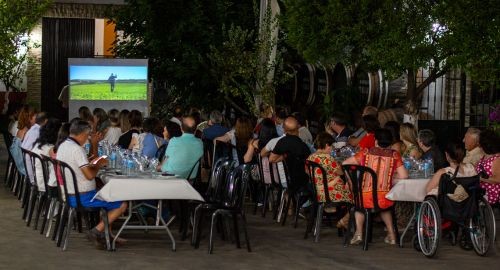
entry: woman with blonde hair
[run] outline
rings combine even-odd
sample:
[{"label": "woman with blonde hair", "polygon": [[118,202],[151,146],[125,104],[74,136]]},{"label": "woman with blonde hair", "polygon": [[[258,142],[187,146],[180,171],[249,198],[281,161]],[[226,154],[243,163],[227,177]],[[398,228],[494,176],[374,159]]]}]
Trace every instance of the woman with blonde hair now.
[{"label": "woman with blonde hair", "polygon": [[404,123],[400,125],[400,138],[403,142],[402,153],[402,157],[405,158],[413,157],[414,159],[418,159],[420,158],[422,154],[418,146],[417,139],[417,131],[413,124],[409,123]]},{"label": "woman with blonde hair", "polygon": [[253,137],[252,121],[246,117],[239,117],[236,122],[234,128],[222,136],[215,138],[214,141],[222,141],[227,143],[231,143],[235,147],[233,151],[233,156],[234,160],[238,161],[239,164],[243,164],[244,160],[243,158],[248,148],[248,143]]}]

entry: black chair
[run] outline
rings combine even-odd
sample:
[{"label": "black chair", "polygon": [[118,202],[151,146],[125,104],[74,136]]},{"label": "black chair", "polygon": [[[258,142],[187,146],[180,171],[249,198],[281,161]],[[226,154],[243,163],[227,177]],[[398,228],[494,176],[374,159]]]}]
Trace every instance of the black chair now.
[{"label": "black chair", "polygon": [[43,173],[44,173],[46,200],[45,204],[41,208],[43,211],[42,222],[40,230],[40,234],[44,234],[47,222],[49,222],[46,235],[47,239],[50,235],[52,224],[52,220],[54,216],[55,210],[59,208],[62,204],[62,197],[60,196],[59,187],[49,187],[48,182],[51,170],[55,174],[54,166],[51,158],[47,156],[41,155],[41,162]]},{"label": "black chair", "polygon": [[[289,209],[293,200],[295,206],[294,217],[294,228],[296,228],[298,223],[298,219],[300,212],[299,212],[302,205],[308,200],[309,200],[311,195],[307,186],[305,186],[295,190],[290,189],[291,184],[292,180],[289,171],[287,163],[283,161],[283,164],[287,186],[286,188],[283,188],[281,200],[280,211],[281,213],[278,218],[283,214],[283,219],[280,225],[284,226],[287,218]],[[285,200],[284,195],[287,194],[286,203],[285,205]],[[279,218],[277,221],[279,222]]]},{"label": "black chair", "polygon": [[[277,169],[277,164],[269,162],[267,158],[262,159],[264,158],[259,154],[256,155],[257,164],[259,172],[260,180],[256,188],[260,190],[263,195],[262,211],[261,213],[262,217],[265,217],[270,203],[271,205],[271,209],[276,209],[277,201],[275,196],[275,192],[281,192],[281,184],[279,181],[279,176],[274,174],[274,170]],[[254,213],[255,215],[257,210],[259,201],[257,195],[259,194],[254,194],[255,205],[254,206]],[[264,172],[264,162],[268,162],[267,163],[269,170],[269,175],[268,180]]]},{"label": "black chair", "polygon": [[[193,203],[196,202],[181,200],[179,201],[180,209],[180,223],[179,230],[182,234],[181,240],[185,240],[187,237],[187,233],[189,225],[190,218],[194,212]],[[201,183],[201,168],[200,163],[201,165],[202,156],[197,161],[192,167],[188,175],[186,180],[198,191],[202,188],[200,187]]]},{"label": "black chair", "polygon": [[[21,151],[23,155],[23,160],[25,167],[26,171],[26,175],[22,198],[22,204],[24,208],[22,219],[26,221],[28,227],[30,225],[35,205],[36,197],[38,193],[38,189],[36,185],[35,173],[35,169],[33,159],[33,154],[31,151],[21,148]],[[30,179],[30,173],[31,171],[31,176],[34,179]]]},{"label": "black chair", "polygon": [[213,249],[213,233],[215,222],[218,216],[222,216],[224,215],[231,216],[233,220],[234,232],[237,248],[241,248],[239,236],[238,216],[241,216],[243,229],[245,237],[248,252],[251,252],[251,249],[246,224],[246,220],[244,208],[244,202],[249,179],[250,177],[250,166],[247,164],[243,164],[231,171],[227,176],[226,186],[223,195],[223,199],[220,205],[212,214],[211,219],[209,246],[208,253],[212,255]]},{"label": "black chair", "polygon": [[[42,213],[42,210],[46,210],[48,191],[49,191],[48,182],[49,175],[47,169],[43,163],[42,157],[32,151],[31,155],[31,159],[33,170],[33,177],[37,186],[37,195],[35,199],[33,212],[34,210],[35,219],[33,229],[37,230],[38,226],[39,218]],[[36,166],[38,162],[42,168],[43,188],[38,185],[38,177],[36,173]]]},{"label": "black chair", "polygon": [[155,158],[157,158],[161,164],[162,161],[163,163],[164,156],[165,158],[165,152],[168,145],[168,144],[164,143],[166,144],[162,144],[157,150],[155,154]]},{"label": "black chair", "polygon": [[[307,173],[309,177],[311,187],[311,200],[313,203],[313,210],[311,213],[311,217],[308,221],[308,225],[305,233],[304,238],[307,238],[310,231],[314,228],[315,242],[318,242],[319,240],[321,226],[323,219],[324,214],[324,209],[330,207],[336,207],[337,209],[349,207],[350,205],[349,203],[339,202],[332,202],[328,185],[328,180],[326,170],[319,164],[310,160],[306,160],[305,164]],[[318,201],[318,191],[316,188],[316,183],[321,180],[318,176],[320,173],[323,187],[323,196],[325,199],[325,201]],[[346,213],[340,211],[335,212],[341,215]]]},{"label": "black chair", "polygon": [[12,187],[13,181],[15,174],[16,166],[15,166],[13,158],[10,151],[10,148],[12,144],[13,137],[12,135],[8,133],[9,134],[4,134],[4,139],[8,155],[6,171],[5,170],[4,185],[7,187]]},{"label": "black chair", "polygon": [[226,158],[221,158],[214,164],[208,187],[206,192],[204,196],[205,202],[197,205],[195,208],[193,216],[193,226],[192,243],[197,249],[199,246],[203,218],[207,212],[212,212],[216,210],[223,200],[223,193],[225,186],[226,177],[229,173],[234,167],[235,162]]},{"label": "black chair", "polygon": [[[72,229],[74,219],[79,212],[84,218],[88,230],[92,229],[91,219],[90,214],[99,214],[104,223],[106,244],[107,250],[111,250],[110,240],[109,225],[107,214],[107,212],[104,208],[90,207],[84,207],[81,202],[79,189],[78,188],[77,179],[74,171],[68,164],[62,161],[55,160],[55,164],[59,171],[63,182],[63,188],[66,200],[67,210],[67,220],[62,238],[63,243],[62,250],[66,251],[70,233]],[[75,197],[76,202],[76,206],[70,206],[68,199],[70,195]],[[75,192],[71,195],[68,190],[68,181],[71,180]],[[71,179],[67,179],[68,173]],[[61,223],[65,223],[63,219]],[[65,216],[63,210],[63,217]]]},{"label": "black chair", "polygon": [[[369,167],[358,165],[343,165],[342,167],[344,174],[351,183],[351,189],[353,196],[353,206],[351,207],[350,214],[349,228],[346,232],[344,239],[344,246],[347,246],[347,241],[350,237],[350,229],[355,227],[355,212],[362,212],[365,217],[363,244],[363,250],[368,250],[368,242],[371,242],[372,234],[372,215],[382,211],[378,205],[377,194],[377,174]],[[372,182],[372,197],[374,208],[365,208],[363,200],[363,184],[365,180],[365,176],[369,175]],[[397,222],[393,206],[389,209],[385,209],[383,210],[391,211],[392,215],[393,226],[395,230],[397,242],[399,239],[399,234],[397,228]]]}]

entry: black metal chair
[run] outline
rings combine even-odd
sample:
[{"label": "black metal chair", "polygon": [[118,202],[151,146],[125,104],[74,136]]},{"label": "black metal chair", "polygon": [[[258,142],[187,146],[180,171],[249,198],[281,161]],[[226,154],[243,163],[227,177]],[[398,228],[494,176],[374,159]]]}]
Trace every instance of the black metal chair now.
[{"label": "black metal chair", "polygon": [[[187,237],[187,232],[189,227],[190,217],[193,224],[194,222],[192,216],[194,211],[193,204],[196,202],[181,200],[179,201],[180,209],[180,219],[179,217],[180,223],[179,230],[182,234],[181,240],[185,240]],[[192,167],[188,175],[186,180],[198,191],[200,191],[201,177],[201,168],[200,163],[201,165],[202,156],[197,161]]]},{"label": "black metal chair", "polygon": [[[262,209],[261,213],[262,217],[265,217],[270,203],[271,205],[271,209],[275,209],[277,204],[275,196],[274,196],[276,191],[279,192],[281,191],[281,183],[278,181],[279,177],[278,175],[274,176],[274,170],[278,171],[277,170],[277,163],[270,163],[267,158],[263,158],[260,154],[256,154],[257,165],[258,167],[260,179],[256,188],[261,190],[263,196]],[[255,215],[257,210],[259,201],[257,195],[259,194],[254,194],[254,213]],[[264,162],[266,162],[268,166],[269,170],[269,174],[268,178],[264,172]]]},{"label": "black metal chair", "polygon": [[193,225],[192,244],[197,248],[199,247],[203,218],[207,212],[214,212],[221,203],[223,199],[223,193],[225,186],[226,177],[229,173],[233,169],[235,162],[226,158],[221,158],[214,164],[212,173],[208,187],[205,196],[204,195],[205,202],[197,205],[194,210],[193,221],[194,219]]},{"label": "black metal chair", "polygon": [[[311,213],[311,217],[308,221],[308,225],[305,233],[304,238],[307,238],[310,231],[314,228],[315,242],[318,242],[319,240],[321,226],[323,219],[324,214],[324,209],[330,207],[342,208],[343,207],[347,209],[350,205],[349,203],[339,202],[332,202],[328,185],[328,180],[326,170],[319,164],[310,160],[306,160],[305,164],[307,173],[309,177],[311,187],[311,200],[313,203],[313,210]],[[316,187],[316,183],[320,181],[323,186],[323,197],[326,199],[323,201],[318,201],[318,191]],[[341,214],[341,215],[346,213],[339,210],[335,213]],[[321,178],[317,176],[321,174]]]},{"label": "black metal chair", "polygon": [[[21,151],[23,155],[23,159],[26,171],[26,177],[22,198],[22,204],[24,208],[22,219],[26,221],[27,226],[30,226],[35,206],[36,197],[38,193],[38,189],[36,185],[35,171],[33,154],[31,151],[21,148]],[[33,178],[31,180],[30,176]]]},{"label": "black metal chair", "polygon": [[208,253],[212,255],[213,249],[213,233],[215,222],[218,216],[229,215],[232,217],[237,248],[241,248],[239,236],[238,216],[241,216],[244,233],[248,252],[251,252],[251,248],[246,225],[246,220],[244,208],[244,204],[246,192],[250,175],[250,166],[247,164],[243,164],[231,171],[227,176],[226,185],[221,203],[213,213],[211,219],[209,246]]},{"label": "black metal chair", "polygon": [[165,152],[168,145],[168,144],[164,143],[166,144],[162,144],[157,150],[155,154],[155,158],[156,158],[161,162],[159,163],[163,162],[163,160],[165,156]]},{"label": "black metal chair", "polygon": [[[342,168],[345,175],[351,184],[351,189],[353,196],[353,206],[351,207],[350,214],[349,228],[346,233],[344,240],[344,246],[347,246],[347,241],[350,237],[350,229],[355,227],[355,212],[360,212],[364,214],[365,218],[363,244],[363,250],[368,250],[368,243],[371,242],[372,234],[372,215],[382,211],[378,205],[377,182],[377,174],[369,167],[358,165],[343,165]],[[367,175],[369,175],[371,179],[373,208],[365,208],[363,198],[363,185]],[[392,215],[393,227],[394,227],[397,241],[399,241],[399,233],[397,229],[397,222],[393,206],[389,209],[383,209],[386,211],[391,211]]]},{"label": "black metal chair", "polygon": [[50,176],[50,172],[53,171],[55,175],[54,163],[50,157],[41,154],[41,161],[42,167],[46,181],[45,180],[46,187],[47,201],[43,210],[44,215],[42,217],[42,222],[40,230],[40,234],[44,234],[47,223],[48,222],[46,237],[49,238],[52,226],[52,220],[55,216],[54,214],[56,209],[61,209],[62,203],[62,198],[60,195],[60,189],[57,187],[53,188],[48,185],[48,180]]},{"label": "black metal chair", "polygon": [[8,155],[7,163],[4,180],[4,186],[12,188],[12,186],[15,174],[16,167],[12,156],[10,150],[12,143],[13,137],[12,135],[8,133],[9,134],[4,134],[4,139]]},{"label": "black metal chair", "polygon": [[[99,214],[104,223],[106,244],[107,250],[111,250],[110,240],[109,225],[107,214],[107,212],[104,208],[90,207],[86,207],[82,205],[76,177],[74,170],[66,163],[55,159],[55,164],[59,171],[63,182],[63,188],[66,200],[66,204],[68,209],[67,214],[67,223],[64,225],[65,229],[62,238],[62,250],[66,251],[70,233],[72,229],[73,221],[77,214],[80,213],[84,218],[88,230],[92,229],[93,225],[90,221],[90,214]],[[70,194],[68,190],[68,182],[67,175],[71,179],[74,190],[74,193]],[[76,206],[71,206],[68,200],[70,196],[75,196]],[[65,223],[63,219],[61,223]],[[64,217],[64,210],[63,215]]]},{"label": "black metal chair", "polygon": [[[48,179],[49,177],[47,169],[44,165],[42,157],[32,151],[31,155],[31,159],[33,170],[33,177],[37,186],[37,195],[35,199],[33,212],[35,219],[33,229],[37,230],[38,226],[39,218],[43,210],[46,210],[47,198],[49,189],[48,184]],[[36,170],[36,166],[38,162],[42,168],[43,188],[38,185],[38,177]]]}]

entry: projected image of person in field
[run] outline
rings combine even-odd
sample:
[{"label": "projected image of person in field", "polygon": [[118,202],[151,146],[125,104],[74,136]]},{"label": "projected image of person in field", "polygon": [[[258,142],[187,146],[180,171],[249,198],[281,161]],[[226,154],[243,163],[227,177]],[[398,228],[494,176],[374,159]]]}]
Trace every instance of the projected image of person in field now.
[{"label": "projected image of person in field", "polygon": [[108,81],[110,84],[110,91],[113,92],[115,87],[115,83],[116,81],[117,75],[113,75],[113,74],[112,72],[109,78],[108,77]]},{"label": "projected image of person in field", "polygon": [[[70,100],[147,100],[147,66],[96,66],[70,65],[69,69],[70,83]],[[118,79],[118,73],[120,77]]]}]

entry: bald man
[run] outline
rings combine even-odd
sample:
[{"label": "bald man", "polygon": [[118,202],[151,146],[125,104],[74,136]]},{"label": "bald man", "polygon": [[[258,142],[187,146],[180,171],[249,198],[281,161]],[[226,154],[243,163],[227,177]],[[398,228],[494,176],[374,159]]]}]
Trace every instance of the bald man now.
[{"label": "bald man", "polygon": [[173,137],[169,142],[165,154],[165,159],[161,167],[162,172],[164,172],[180,176],[182,178],[191,178],[195,177],[198,170],[195,167],[193,171],[194,175],[189,175],[193,167],[203,154],[203,145],[202,141],[194,136],[194,133],[196,129],[196,121],[190,116],[182,118],[182,127],[183,135],[179,137]]},{"label": "bald man", "polygon": [[269,160],[274,163],[282,161],[285,161],[287,166],[290,180],[289,186],[290,192],[305,190],[307,185],[307,176],[304,169],[304,164],[306,159],[310,154],[309,147],[298,137],[299,131],[299,122],[293,117],[287,117],[284,122],[284,129],[286,136],[280,139],[272,151]]}]

